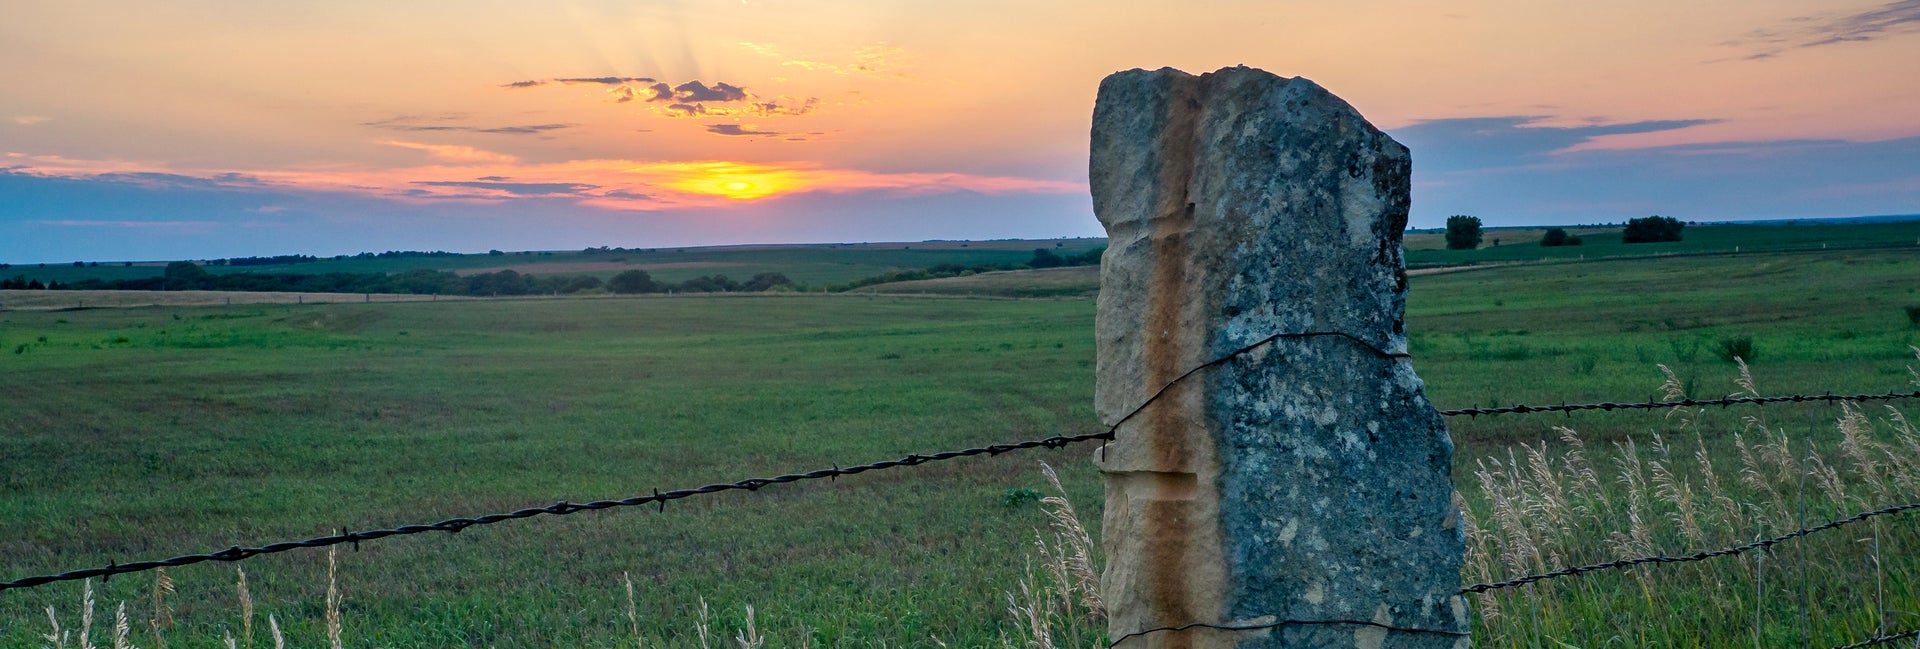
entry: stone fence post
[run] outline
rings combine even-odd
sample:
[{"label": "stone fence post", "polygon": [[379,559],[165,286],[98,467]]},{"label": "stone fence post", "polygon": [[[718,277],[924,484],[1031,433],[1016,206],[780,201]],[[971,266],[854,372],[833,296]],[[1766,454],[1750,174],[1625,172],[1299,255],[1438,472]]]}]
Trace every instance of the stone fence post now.
[{"label": "stone fence post", "polygon": [[1109,233],[1098,311],[1097,413],[1118,435],[1097,457],[1105,482],[1104,548],[1108,563],[1101,580],[1113,635],[1123,648],[1218,647],[1468,647],[1469,617],[1458,594],[1464,542],[1450,482],[1451,439],[1407,359],[1403,318],[1406,281],[1400,243],[1409,208],[1410,153],[1314,82],[1242,67],[1196,76],[1172,69],[1120,71],[1102,81],[1093,115],[1090,172],[1095,213]]}]

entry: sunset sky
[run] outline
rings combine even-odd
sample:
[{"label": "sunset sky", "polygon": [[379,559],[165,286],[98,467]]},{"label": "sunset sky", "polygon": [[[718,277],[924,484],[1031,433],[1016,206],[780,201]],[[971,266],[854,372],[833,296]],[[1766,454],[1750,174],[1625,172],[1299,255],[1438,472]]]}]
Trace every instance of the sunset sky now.
[{"label": "sunset sky", "polygon": [[1089,119],[1099,79],[1119,69],[1172,66],[1196,73],[1241,64],[1316,80],[1414,150],[1414,226],[1437,227],[1448,214],[1476,214],[1492,225],[1608,223],[1658,213],[1695,221],[1920,213],[1920,2],[1779,1],[1174,2],[990,0],[950,3],[794,0],[333,2],[9,0],[0,4],[0,261],[142,260],[403,249],[471,251],[748,243],[1099,236],[1086,188]]}]

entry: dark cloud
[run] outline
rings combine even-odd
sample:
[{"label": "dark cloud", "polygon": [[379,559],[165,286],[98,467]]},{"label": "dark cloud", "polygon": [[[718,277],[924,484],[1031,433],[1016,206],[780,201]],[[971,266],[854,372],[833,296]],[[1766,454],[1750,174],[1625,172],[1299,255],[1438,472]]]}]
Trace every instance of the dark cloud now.
[{"label": "dark cloud", "polygon": [[656,79],[644,77],[624,77],[605,76],[601,77],[575,78],[556,78],[551,81],[567,84],[623,85],[632,83],[643,84],[656,83]]},{"label": "dark cloud", "polygon": [[508,88],[526,88],[546,85],[547,81],[541,80],[525,80],[503,84],[499,87]]},{"label": "dark cloud", "polygon": [[633,192],[622,190],[613,190],[602,193],[605,197],[631,200],[655,200],[652,196],[648,194]]},{"label": "dark cloud", "polygon": [[643,102],[664,101],[672,101],[674,94],[670,86],[663,82],[657,82],[650,85],[637,86],[623,85],[609,90],[615,97],[615,102],[624,103],[638,100]]},{"label": "dark cloud", "polygon": [[713,124],[706,127],[707,132],[725,136],[777,136],[786,135],[785,133],[770,131],[749,130],[741,125],[735,124]]},{"label": "dark cloud", "polygon": [[[421,124],[422,118],[407,116],[401,116],[382,120],[362,123],[363,126],[406,132],[467,132],[491,134],[536,135],[550,131],[571,128],[577,125],[558,123],[483,127],[453,124]],[[435,120],[446,121],[450,118],[440,117]]]},{"label": "dark cloud", "polygon": [[674,98],[682,103],[697,102],[729,102],[746,100],[748,95],[744,88],[721,82],[710,88],[698,80],[694,80],[672,87],[675,93]]},{"label": "dark cloud", "polygon": [[1824,13],[1791,18],[1774,27],[1753,30],[1743,38],[1721,44],[1752,50],[1743,60],[1762,60],[1776,57],[1788,50],[1876,40],[1902,34],[1920,33],[1920,0],[1899,0],[1865,11],[1854,13]]},{"label": "dark cloud", "polygon": [[795,116],[807,114],[816,109],[820,99],[812,97],[803,100],[787,97],[783,97],[776,101],[753,102],[748,109],[750,113],[762,116]]},{"label": "dark cloud", "polygon": [[[801,98],[784,96],[770,99],[756,96],[744,86],[718,81],[711,85],[697,79],[674,85],[648,77],[593,77],[588,78],[554,78],[542,81],[515,82],[506,87],[527,87],[548,83],[604,85],[615,103],[660,103],[666,106],[652,108],[655,112],[672,117],[719,116],[750,116],[761,117],[805,115],[821,105],[818,97]],[[455,126],[419,126],[416,130],[461,130]],[[568,125],[547,125],[562,128]],[[521,131],[499,131],[517,133]]]},{"label": "dark cloud", "polygon": [[502,191],[517,196],[545,196],[565,194],[580,194],[589,190],[598,189],[597,185],[578,183],[520,183],[489,181],[418,181],[413,184],[442,187],[461,187]]},{"label": "dark cloud", "polygon": [[1603,125],[1560,127],[1531,125],[1544,118],[1529,116],[1492,117],[1426,120],[1392,131],[1393,137],[1413,150],[1417,168],[1429,171],[1450,171],[1521,166],[1547,162],[1551,154],[1602,136],[1660,132],[1719,122],[1713,119],[1659,120]]},{"label": "dark cloud", "polygon": [[505,181],[510,179],[508,177],[500,176],[483,176],[476,179],[483,181]]},{"label": "dark cloud", "polygon": [[545,124],[510,126],[474,129],[474,132],[494,134],[537,134],[552,130],[556,130],[570,128],[575,125],[554,123],[555,124]]},{"label": "dark cloud", "polygon": [[204,177],[155,172],[110,172],[93,175],[88,179],[104,182],[135,184],[156,188],[195,189],[230,188],[242,186],[265,185],[260,179],[251,175],[235,173],[222,173]]}]

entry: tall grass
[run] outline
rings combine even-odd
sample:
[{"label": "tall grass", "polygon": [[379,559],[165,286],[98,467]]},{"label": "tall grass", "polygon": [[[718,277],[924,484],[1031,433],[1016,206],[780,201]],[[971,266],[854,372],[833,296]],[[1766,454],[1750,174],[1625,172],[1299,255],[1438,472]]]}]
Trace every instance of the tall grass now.
[{"label": "tall grass", "polygon": [[[1566,567],[1637,556],[1680,555],[1732,546],[1920,497],[1920,434],[1898,408],[1868,409],[1844,403],[1823,426],[1810,424],[1803,434],[1796,423],[1771,421],[1764,408],[1744,417],[1736,431],[1702,431],[1697,410],[1673,409],[1660,430],[1627,437],[1597,452],[1573,428],[1555,427],[1556,438],[1476,460],[1472,480],[1460,488],[1468,543],[1464,579],[1488,583]],[[1920,532],[1911,521],[1896,518],[1851,526],[1737,557],[1673,565],[1654,564],[1549,581],[1476,595],[1476,645],[1498,647],[1597,645],[1696,647],[1769,646],[1788,643],[1841,644],[1920,624],[1920,592],[1910,579],[1920,568]],[[1737,359],[1741,393],[1760,395],[1745,361]],[[1670,371],[1662,391],[1671,396],[1684,388]]]}]

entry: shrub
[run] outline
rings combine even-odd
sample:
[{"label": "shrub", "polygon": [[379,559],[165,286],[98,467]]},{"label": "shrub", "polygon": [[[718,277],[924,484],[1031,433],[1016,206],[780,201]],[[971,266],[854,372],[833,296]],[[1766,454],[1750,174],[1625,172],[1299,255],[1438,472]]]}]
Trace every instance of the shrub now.
[{"label": "shrub", "polygon": [[1622,238],[1623,243],[1667,242],[1682,240],[1681,232],[1686,224],[1674,218],[1657,215],[1630,220],[1623,231]]},{"label": "shrub", "polygon": [[1052,251],[1047,249],[1035,249],[1032,259],[1027,262],[1028,266],[1035,268],[1049,268],[1058,267],[1066,264],[1066,260],[1061,257]]},{"label": "shrub", "polygon": [[607,283],[607,287],[611,292],[624,294],[657,292],[660,288],[646,271],[636,269],[624,271],[613,276]]},{"label": "shrub", "polygon": [[1747,361],[1754,360],[1754,347],[1751,335],[1721,339],[1718,343],[1717,355],[1725,362],[1734,362],[1736,358]]},{"label": "shrub", "polygon": [[1043,494],[1033,489],[1027,488],[1008,488],[1002,495],[1001,504],[1006,507],[1017,507],[1029,503],[1039,502],[1043,498]]},{"label": "shrub", "polygon": [[1920,326],[1920,305],[1906,305],[1904,310],[1911,323],[1916,326]]},{"label": "shrub", "polygon": [[1582,239],[1577,236],[1571,235],[1561,228],[1552,228],[1545,232],[1540,243],[1542,247],[1577,246],[1582,244]]},{"label": "shrub", "polygon": [[1448,249],[1461,250],[1470,250],[1478,247],[1482,238],[1482,223],[1478,217],[1466,215],[1449,216],[1446,223],[1446,232],[1445,236]]}]

